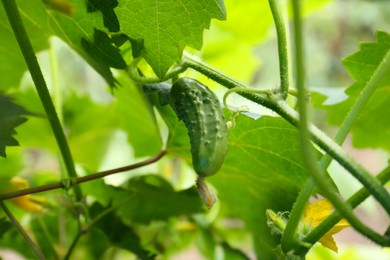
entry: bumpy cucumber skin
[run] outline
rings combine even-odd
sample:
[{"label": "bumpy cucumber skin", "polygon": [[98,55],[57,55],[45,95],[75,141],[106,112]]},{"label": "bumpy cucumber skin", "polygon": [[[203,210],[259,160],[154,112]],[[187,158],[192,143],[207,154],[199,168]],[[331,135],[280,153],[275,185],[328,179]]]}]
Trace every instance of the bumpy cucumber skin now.
[{"label": "bumpy cucumber skin", "polygon": [[205,177],[210,176],[218,172],[222,165],[227,152],[228,138],[228,132],[226,124],[226,120],[218,99],[212,91],[196,80],[189,78],[179,78],[172,86],[170,94],[170,102],[180,120],[183,120],[188,130],[191,145],[192,161],[195,171],[200,176]]}]

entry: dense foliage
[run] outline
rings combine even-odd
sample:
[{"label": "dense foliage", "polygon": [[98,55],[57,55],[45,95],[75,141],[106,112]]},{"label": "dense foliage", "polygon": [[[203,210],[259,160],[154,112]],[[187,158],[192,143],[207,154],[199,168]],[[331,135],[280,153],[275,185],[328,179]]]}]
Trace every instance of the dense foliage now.
[{"label": "dense foliage", "polygon": [[[338,248],[331,235],[350,225],[360,233],[381,246],[390,247],[390,241],[384,225],[377,234],[355,216],[352,211],[371,194],[389,216],[390,212],[390,196],[385,185],[389,179],[389,167],[385,165],[371,173],[340,146],[348,133],[352,133],[352,144],[359,148],[380,148],[388,152],[390,148],[388,109],[390,101],[390,33],[377,30],[375,42],[362,43],[358,51],[343,59],[343,66],[352,78],[344,99],[338,100],[343,89],[311,87],[312,79],[308,74],[309,90],[305,88],[305,70],[300,31],[301,16],[320,10],[332,1],[270,1],[198,0],[177,1],[109,0],[30,0],[3,0],[0,9],[0,154],[0,240],[0,250],[11,249],[27,258],[68,259],[119,259],[135,257],[142,259],[170,259],[180,252],[196,247],[198,253],[207,259],[266,259],[304,257],[317,241],[335,252]],[[180,93],[170,94],[172,84],[183,76],[199,80],[217,94],[224,108],[223,115],[207,102],[217,97],[207,92],[187,94],[198,102],[184,104],[185,114],[172,104],[172,95],[178,99]],[[281,65],[273,73],[280,78],[265,87],[261,80],[262,69],[253,51],[263,42],[273,25],[277,31],[272,63]],[[346,202],[339,199],[345,188],[328,166],[333,159],[363,185],[363,189]],[[195,170],[203,166],[205,155],[223,165],[217,173],[207,177],[197,191]],[[327,121],[312,120],[326,132],[332,125],[337,133],[333,139],[306,120],[326,112]],[[326,197],[331,203],[320,201],[307,207],[310,195]],[[218,136],[223,131],[228,131],[227,153],[225,158],[226,143],[220,144]],[[215,194],[218,199],[210,210],[207,201]],[[312,113],[305,117],[306,105]],[[332,212],[332,204],[340,213]],[[291,20],[291,31],[286,25]],[[315,55],[305,52],[309,58]]]}]

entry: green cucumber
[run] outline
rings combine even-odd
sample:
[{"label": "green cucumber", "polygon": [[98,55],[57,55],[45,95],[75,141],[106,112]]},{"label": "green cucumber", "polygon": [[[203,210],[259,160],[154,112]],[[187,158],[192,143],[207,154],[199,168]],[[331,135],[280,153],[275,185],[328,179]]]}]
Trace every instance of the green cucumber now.
[{"label": "green cucumber", "polygon": [[206,177],[214,174],[220,170],[227,152],[228,138],[228,130],[226,124],[226,120],[217,97],[210,89],[196,80],[189,78],[179,78],[172,86],[170,93],[170,103],[180,120],[183,120],[188,130],[191,145],[192,163],[197,174],[202,177]]}]

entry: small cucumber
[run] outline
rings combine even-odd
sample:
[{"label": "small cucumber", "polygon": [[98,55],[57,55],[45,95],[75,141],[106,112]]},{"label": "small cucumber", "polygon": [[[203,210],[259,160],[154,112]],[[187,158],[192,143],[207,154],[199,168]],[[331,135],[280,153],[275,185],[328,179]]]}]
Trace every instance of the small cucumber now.
[{"label": "small cucumber", "polygon": [[217,97],[210,89],[194,79],[188,78],[179,78],[172,86],[170,94],[170,102],[179,119],[183,120],[188,130],[191,145],[192,161],[195,171],[200,177],[206,177],[215,174],[221,167],[224,161],[225,156],[227,152],[228,138],[228,132],[225,117]]}]

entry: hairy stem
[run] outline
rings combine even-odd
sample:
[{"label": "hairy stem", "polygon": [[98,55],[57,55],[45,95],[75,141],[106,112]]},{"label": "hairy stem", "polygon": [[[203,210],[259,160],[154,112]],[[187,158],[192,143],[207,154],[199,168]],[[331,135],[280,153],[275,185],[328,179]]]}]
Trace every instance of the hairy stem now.
[{"label": "hairy stem", "polygon": [[[298,124],[304,162],[309,172],[317,185],[327,199],[329,199],[334,206],[348,221],[355,229],[372,240],[382,245],[386,245],[389,241],[389,240],[375,232],[359,220],[354,214],[351,208],[346,205],[337,194],[330,188],[331,186],[328,179],[326,179],[324,173],[316,162],[312,146],[310,142],[310,136],[308,118],[308,114],[305,97],[306,90],[305,85],[305,78],[304,57],[303,46],[302,25],[300,5],[300,0],[292,0],[292,6],[294,17],[294,34],[296,70],[296,84],[298,91],[298,105],[299,117],[300,119]],[[370,185],[374,192],[378,191],[373,186],[374,181],[370,179],[367,175],[372,176],[361,169],[358,170],[359,175],[360,181],[364,181],[367,188]],[[387,199],[381,195],[385,196],[387,192],[383,189],[385,193],[376,193],[382,199]],[[292,240],[286,242],[287,246],[295,242],[294,241]],[[379,187],[383,188],[380,183],[378,183]],[[381,202],[386,204],[386,200]]]},{"label": "hairy stem", "polygon": [[[338,144],[342,144],[359,114],[377,87],[379,82],[385,74],[385,72],[389,70],[390,64],[390,50],[385,56],[370,80],[366,84],[356,101],[349,111],[335,137],[334,141]],[[282,246],[284,239],[291,241],[286,237],[292,238],[296,231],[302,214],[307,203],[314,189],[315,185],[313,179],[309,179],[300,193],[294,205],[284,234],[282,240]],[[332,157],[328,154],[326,154],[321,158],[320,167],[322,170],[326,170],[332,161]],[[290,251],[292,244],[288,245],[284,244],[285,251]],[[317,232],[315,228],[312,232]],[[331,225],[326,227],[331,228]],[[313,241],[310,241],[313,245]]]},{"label": "hairy stem", "polygon": [[0,206],[3,210],[7,216],[20,233],[21,234],[32,249],[39,259],[44,260],[45,258],[44,256],[38,247],[32,240],[29,236],[24,229],[13,215],[3,201],[0,201]]},{"label": "hairy stem", "polygon": [[121,172],[133,170],[153,163],[157,161],[163,157],[167,152],[165,150],[152,157],[148,159],[141,162],[126,166],[118,168],[100,172],[77,178],[67,180],[70,182],[62,181],[58,183],[51,184],[35,187],[25,189],[0,195],[0,201],[14,198],[26,195],[31,194],[62,188],[70,188],[67,186],[73,186],[82,183],[98,179],[113,174]]},{"label": "hairy stem", "polygon": [[[319,129],[313,125],[310,125],[309,130],[312,140],[322,149],[331,156],[343,167],[348,171],[369,190],[382,206],[383,204],[385,211],[390,205],[390,198],[389,194],[385,188],[381,185],[379,181],[374,178],[367,170],[358,163],[345,151],[336,143]],[[299,121],[299,115],[284,101],[279,101],[278,104],[281,108],[278,108],[278,113],[294,125],[298,125]]]},{"label": "hairy stem", "polygon": [[[3,5],[17,41],[33,80],[40,99],[55,137],[64,162],[68,174],[71,179],[77,177],[72,156],[63,130],[56,112],[45,81],[30,41],[24,26],[17,6],[15,0],[2,0]],[[80,186],[75,186],[74,190],[76,198],[79,202],[82,198],[82,192]]]},{"label": "hairy stem", "polygon": [[133,60],[128,69],[128,74],[131,79],[139,83],[146,84],[160,83],[169,79],[174,78],[179,74],[185,71],[187,68],[180,65],[174,67],[165,75],[163,79],[157,78],[159,77],[143,77],[139,75],[138,70],[138,65],[141,60],[141,58],[137,58]]},{"label": "hairy stem", "polygon": [[288,94],[289,88],[289,75],[288,68],[289,70],[288,61],[288,49],[285,25],[281,14],[279,5],[277,0],[268,0],[269,4],[272,14],[274,21],[277,34],[278,47],[280,79],[280,93],[283,99],[286,99]]},{"label": "hairy stem", "polygon": [[[315,164],[315,158],[310,140],[308,126],[309,125],[305,94],[306,93],[305,82],[305,76],[304,59],[302,30],[301,26],[299,1],[293,0],[294,22],[293,24],[294,28],[295,60],[296,76],[296,80],[298,104],[298,108],[300,120],[298,124],[300,141],[302,149],[302,154],[304,163],[309,173],[311,173],[313,180],[318,183],[319,182],[323,183],[324,177],[321,180],[321,173],[317,168]],[[283,252],[287,253],[296,243],[296,232],[300,219],[300,215],[292,215],[289,220],[289,224],[284,233],[281,240],[281,245]],[[310,196],[311,190],[311,186],[313,186],[314,182],[312,184],[302,191],[305,197]],[[300,212],[303,212],[305,205],[307,201],[298,201],[302,204],[298,204]],[[324,193],[327,195],[332,191],[325,191]],[[329,189],[330,186],[325,186],[324,184],[325,189]]]}]

